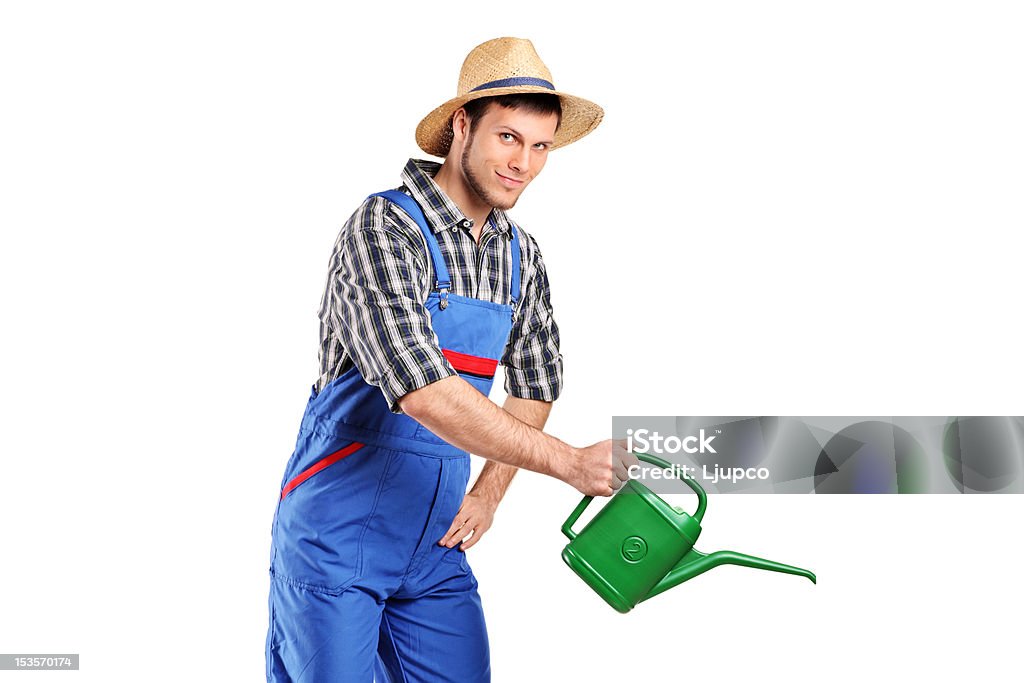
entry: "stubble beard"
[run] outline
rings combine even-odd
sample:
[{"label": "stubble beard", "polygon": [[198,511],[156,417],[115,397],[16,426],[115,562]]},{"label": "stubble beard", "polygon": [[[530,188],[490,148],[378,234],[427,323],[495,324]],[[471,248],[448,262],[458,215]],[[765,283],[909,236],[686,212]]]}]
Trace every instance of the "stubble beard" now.
[{"label": "stubble beard", "polygon": [[519,196],[514,196],[509,200],[500,199],[486,189],[481,180],[471,167],[469,157],[475,133],[471,130],[468,136],[461,158],[461,170],[469,186],[485,203],[493,208],[504,210],[513,208]]}]

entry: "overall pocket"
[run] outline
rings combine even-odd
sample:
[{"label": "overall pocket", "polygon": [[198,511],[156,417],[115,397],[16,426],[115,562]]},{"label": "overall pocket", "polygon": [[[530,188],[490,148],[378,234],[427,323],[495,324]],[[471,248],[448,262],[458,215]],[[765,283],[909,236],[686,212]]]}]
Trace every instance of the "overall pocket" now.
[{"label": "overall pocket", "polygon": [[281,498],[282,502],[290,492],[305,481],[314,475],[364,447],[363,443],[353,442],[318,460],[306,468],[287,482],[282,489]]},{"label": "overall pocket", "polygon": [[380,492],[394,453],[358,443],[332,444],[328,452],[316,458],[302,458],[309,464],[286,481],[279,503],[273,541],[274,550],[271,572],[277,579],[305,589],[337,595],[353,583],[362,570],[362,540],[367,525],[375,512]]}]

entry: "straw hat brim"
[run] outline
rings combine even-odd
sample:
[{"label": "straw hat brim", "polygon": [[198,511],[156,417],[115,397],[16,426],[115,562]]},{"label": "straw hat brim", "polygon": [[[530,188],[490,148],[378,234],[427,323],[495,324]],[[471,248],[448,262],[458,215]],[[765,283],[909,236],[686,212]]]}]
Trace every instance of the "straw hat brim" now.
[{"label": "straw hat brim", "polygon": [[562,116],[560,125],[555,135],[551,149],[563,147],[587,135],[599,125],[604,115],[603,109],[598,105],[586,99],[538,86],[525,86],[521,85],[473,92],[451,99],[434,110],[419,123],[416,130],[416,140],[419,147],[429,154],[442,158],[447,156],[451,142],[451,131],[449,123],[453,113],[468,102],[477,99],[512,94],[536,93],[541,94],[556,95],[561,99]]}]

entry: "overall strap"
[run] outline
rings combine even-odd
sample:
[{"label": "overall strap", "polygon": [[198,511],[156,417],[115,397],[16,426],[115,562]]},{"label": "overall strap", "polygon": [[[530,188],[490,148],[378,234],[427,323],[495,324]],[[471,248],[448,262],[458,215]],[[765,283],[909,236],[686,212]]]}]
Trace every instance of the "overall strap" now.
[{"label": "overall strap", "polygon": [[451,288],[451,279],[439,246],[436,239],[428,225],[422,210],[414,199],[398,190],[389,190],[371,195],[371,197],[379,196],[397,205],[407,213],[416,223],[422,232],[430,253],[434,268],[435,278],[435,289],[441,293],[442,301],[442,307],[447,307],[447,293]]},{"label": "overall strap", "polygon": [[510,296],[511,300],[510,305],[515,308],[520,298],[520,283],[521,255],[520,244],[518,236],[518,231],[515,225],[510,222],[512,236],[511,243],[512,269],[511,274]]}]

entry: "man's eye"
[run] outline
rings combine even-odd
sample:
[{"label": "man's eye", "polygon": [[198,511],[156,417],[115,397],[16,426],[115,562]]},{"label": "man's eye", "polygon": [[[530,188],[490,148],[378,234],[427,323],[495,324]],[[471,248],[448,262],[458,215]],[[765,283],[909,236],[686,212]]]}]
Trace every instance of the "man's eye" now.
[{"label": "man's eye", "polygon": [[534,145],[535,149],[540,150],[545,150],[549,147],[546,143],[536,143],[538,144]]},{"label": "man's eye", "polygon": [[501,133],[500,135],[503,141],[512,141],[514,140],[514,136],[510,133]]}]

